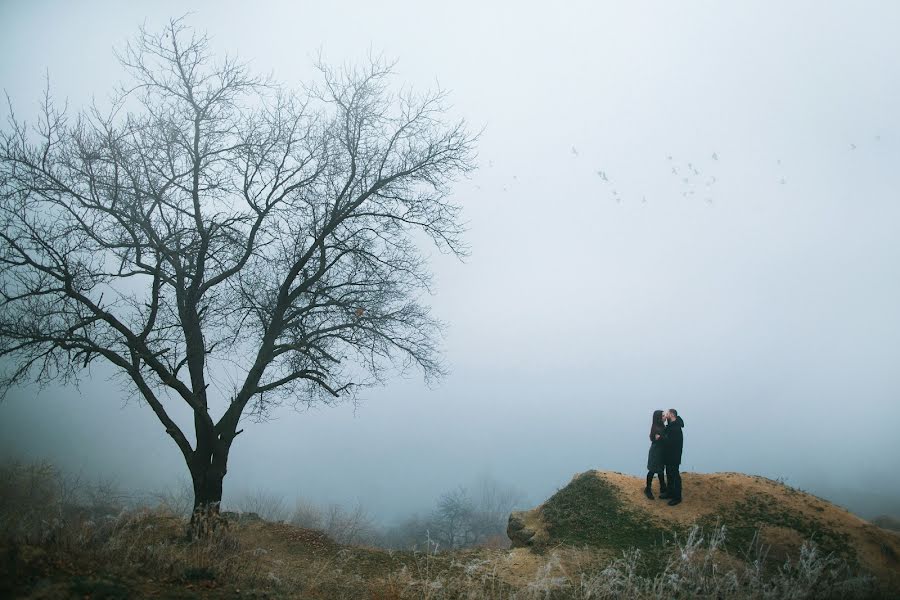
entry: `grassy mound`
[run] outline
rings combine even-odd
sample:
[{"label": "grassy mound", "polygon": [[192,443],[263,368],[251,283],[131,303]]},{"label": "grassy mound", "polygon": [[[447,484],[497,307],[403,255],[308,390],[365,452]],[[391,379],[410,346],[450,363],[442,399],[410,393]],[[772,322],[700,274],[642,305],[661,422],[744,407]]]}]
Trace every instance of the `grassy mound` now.
[{"label": "grassy mound", "polygon": [[[389,550],[338,543],[322,532],[258,518],[226,520],[205,539],[187,538],[188,520],[164,507],[123,509],[112,515],[88,505],[72,511],[50,493],[22,496],[22,490],[46,490],[46,486],[22,486],[16,478],[8,478],[7,493],[0,493],[0,597],[117,599],[153,597],[195,599],[292,598],[410,600],[422,598],[484,600],[645,599],[677,597],[735,600],[769,598],[837,600],[899,597],[900,582],[884,573],[897,574],[898,535],[861,520],[822,500],[768,480],[735,474],[685,475],[685,502],[676,508],[644,498],[637,477],[594,471],[579,475],[538,509],[521,513],[518,530],[525,546],[509,550],[489,548],[421,552]],[[786,549],[783,556],[731,552],[729,543],[739,549],[755,525],[765,545]],[[766,556],[771,568],[759,569],[760,556]],[[877,573],[878,580],[862,576],[861,570]],[[820,543],[804,543],[803,535]],[[855,556],[860,568],[847,558]]]},{"label": "grassy mound", "polygon": [[660,523],[647,517],[624,500],[615,486],[598,475],[595,470],[578,475],[566,486],[553,495],[542,507],[541,515],[550,538],[555,543],[597,546],[619,551],[634,547],[647,548],[660,545],[667,535],[671,537],[672,530],[666,528]]},{"label": "grassy mound", "polygon": [[719,550],[740,560],[757,564],[770,573],[783,569],[786,562],[799,560],[805,546],[814,545],[819,555],[829,557],[845,567],[848,573],[871,574],[891,588],[900,589],[900,536],[863,520],[843,509],[815,496],[766,478],[735,473],[683,474],[684,502],[673,508],[663,501],[647,499],[643,494],[644,480],[613,472],[590,471],[575,476],[571,482],[534,510],[515,514],[514,518],[535,530],[535,535],[524,543],[513,538],[514,546],[527,546],[542,551],[563,545],[592,548],[616,557],[634,547],[642,552],[642,571],[646,573],[660,568],[667,555],[664,549],[670,542],[683,540],[693,531],[722,533]]},{"label": "grassy mound", "polygon": [[[817,519],[796,508],[778,501],[776,496],[764,492],[752,494],[729,507],[725,507],[717,514],[704,515],[697,523],[706,528],[714,527],[719,522],[726,523],[728,529],[727,546],[732,552],[748,548],[755,542],[760,533],[780,531],[784,539],[787,531],[789,541],[779,543],[774,539],[769,539],[770,552],[772,560],[781,560],[791,554],[791,546],[797,546],[796,540],[812,540],[825,553],[837,556],[852,568],[859,567],[859,560],[850,535],[825,519]],[[774,538],[775,534],[769,534],[768,538]],[[793,491],[786,493],[801,493]]]}]

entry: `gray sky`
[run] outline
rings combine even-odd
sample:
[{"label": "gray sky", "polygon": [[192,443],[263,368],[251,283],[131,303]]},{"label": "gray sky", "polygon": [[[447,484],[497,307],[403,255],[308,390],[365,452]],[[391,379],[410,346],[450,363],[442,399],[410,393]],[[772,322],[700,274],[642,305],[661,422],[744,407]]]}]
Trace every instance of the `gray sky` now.
[{"label": "gray sky", "polygon": [[[331,62],[363,59],[370,48],[398,59],[398,82],[448,87],[457,113],[485,130],[478,148],[480,168],[454,195],[465,209],[472,255],[465,264],[431,250],[436,277],[435,314],[450,325],[444,347],[452,374],[432,391],[412,377],[366,393],[362,406],[279,413],[274,423],[247,426],[231,455],[225,495],[260,489],[321,501],[362,502],[383,519],[430,504],[437,494],[485,473],[517,485],[537,504],[578,471],[596,467],[643,475],[651,410],[675,406],[686,420],[685,470],[756,472],[840,499],[837,489],[873,490],[900,498],[900,482],[887,462],[900,453],[896,424],[900,383],[900,202],[900,69],[900,4],[893,2],[643,2],[489,3],[195,2],[189,23],[212,34],[216,48],[234,53],[288,85],[311,77],[311,56],[321,48]],[[128,405],[100,368],[77,390],[18,390],[0,406],[0,450],[48,457],[69,468],[84,467],[136,486],[161,486],[187,473],[180,454],[147,407]],[[107,94],[122,76],[111,50],[133,36],[143,21],[152,29],[187,10],[185,2],[7,2],[0,3],[0,81],[22,116],[35,109],[48,70],[54,91],[76,108]]]}]

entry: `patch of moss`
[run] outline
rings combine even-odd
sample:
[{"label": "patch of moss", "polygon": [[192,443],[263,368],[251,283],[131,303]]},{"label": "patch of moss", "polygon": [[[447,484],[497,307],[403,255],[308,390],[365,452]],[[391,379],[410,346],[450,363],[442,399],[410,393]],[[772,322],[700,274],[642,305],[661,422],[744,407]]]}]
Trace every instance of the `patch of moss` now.
[{"label": "patch of moss", "polygon": [[840,557],[852,568],[858,567],[858,559],[848,535],[827,527],[819,521],[807,517],[800,512],[787,509],[768,494],[754,494],[736,504],[724,514],[702,519],[699,524],[705,528],[715,525],[713,519],[721,520],[726,526],[726,547],[731,553],[742,554],[749,550],[759,529],[764,526],[782,527],[794,530],[805,540],[811,540],[825,553],[830,553]]},{"label": "patch of moss", "polygon": [[606,548],[619,552],[634,548],[640,548],[648,568],[656,568],[664,558],[663,541],[683,531],[679,528],[667,529],[650,520],[644,515],[626,506],[614,486],[591,471],[579,475],[568,485],[561,489],[544,504],[541,513],[551,540],[556,543]]}]

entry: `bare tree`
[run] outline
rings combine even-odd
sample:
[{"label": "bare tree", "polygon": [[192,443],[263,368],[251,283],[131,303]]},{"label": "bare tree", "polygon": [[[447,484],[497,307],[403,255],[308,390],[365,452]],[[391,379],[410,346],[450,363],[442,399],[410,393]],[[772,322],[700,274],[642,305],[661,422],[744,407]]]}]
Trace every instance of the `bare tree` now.
[{"label": "bare tree", "polygon": [[353,508],[348,510],[337,504],[330,504],[325,512],[324,531],[330,538],[341,544],[352,544],[356,545],[372,543],[377,538],[373,520],[361,504],[357,503]]},{"label": "bare tree", "polygon": [[436,528],[434,536],[446,549],[454,549],[470,545],[475,541],[475,532],[472,528],[475,511],[474,505],[466,489],[462,486],[441,495],[438,501],[437,506],[432,517],[432,522]]},{"label": "bare tree", "polygon": [[513,486],[505,485],[487,476],[482,476],[476,483],[473,494],[466,488],[461,486],[441,495],[428,525],[436,540],[449,549],[479,545],[498,537],[506,539],[505,533],[510,513],[524,498],[523,493]]},{"label": "bare tree", "polygon": [[[427,379],[443,374],[436,342],[440,327],[420,298],[430,289],[429,274],[416,236],[426,235],[443,251],[464,255],[458,206],[448,200],[449,185],[473,167],[474,141],[462,121],[448,121],[444,92],[391,92],[392,65],[372,57],[364,67],[331,68],[320,62],[320,80],[297,94],[255,75],[235,59],[214,60],[207,40],[176,19],[157,34],[145,30],[118,56],[130,76],[107,110],[95,106],[71,116],[54,105],[48,89],[39,121],[30,126],[11,113],[0,137],[0,346],[4,390],[23,381],[74,380],[98,358],[110,363],[155,414],[182,453],[192,477],[195,509],[218,510],[229,453],[243,416],[263,418],[286,400],[300,406],[352,397],[359,387],[383,382],[394,370],[418,367]],[[193,436],[170,416],[174,403],[185,403],[193,416]]]},{"label": "bare tree", "polygon": [[475,507],[475,512],[479,514],[481,519],[486,525],[485,531],[486,535],[498,533],[505,533],[510,513],[525,501],[525,493],[514,485],[502,483],[487,474],[479,477],[474,486],[474,496],[473,503]]}]

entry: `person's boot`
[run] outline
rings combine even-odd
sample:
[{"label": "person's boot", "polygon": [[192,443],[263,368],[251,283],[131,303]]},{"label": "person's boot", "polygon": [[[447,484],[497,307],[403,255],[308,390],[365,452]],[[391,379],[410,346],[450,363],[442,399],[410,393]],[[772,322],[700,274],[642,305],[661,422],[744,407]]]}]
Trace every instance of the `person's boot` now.
[{"label": "person's boot", "polygon": [[668,505],[670,506],[674,506],[679,504],[682,502],[681,498],[674,498],[669,500]]},{"label": "person's boot", "polygon": [[644,494],[648,499],[653,500],[655,499],[650,486],[646,486],[644,490]]}]

